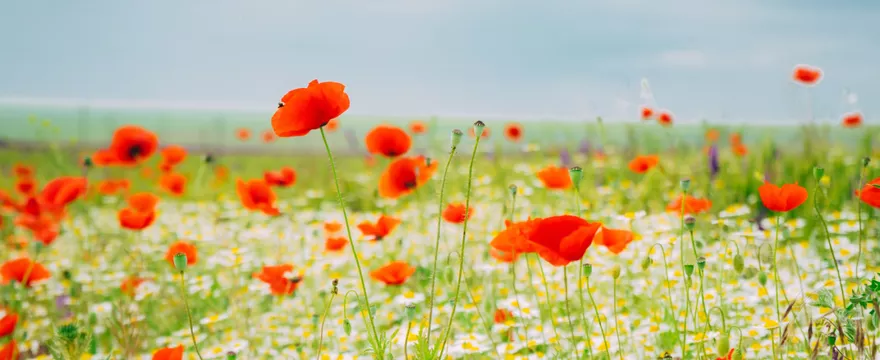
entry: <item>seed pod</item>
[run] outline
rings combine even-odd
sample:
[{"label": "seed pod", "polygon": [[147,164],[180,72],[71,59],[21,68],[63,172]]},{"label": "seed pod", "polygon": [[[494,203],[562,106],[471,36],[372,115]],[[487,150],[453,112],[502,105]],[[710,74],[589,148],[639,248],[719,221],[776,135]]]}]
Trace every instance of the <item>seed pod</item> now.
[{"label": "seed pod", "polygon": [[744,257],[740,254],[736,254],[734,257],[733,262],[733,266],[735,271],[739,273],[742,273],[745,267],[744,261]]},{"label": "seed pod", "polygon": [[829,335],[827,339],[828,345],[830,346],[834,346],[836,343],[836,336],[834,335]]}]

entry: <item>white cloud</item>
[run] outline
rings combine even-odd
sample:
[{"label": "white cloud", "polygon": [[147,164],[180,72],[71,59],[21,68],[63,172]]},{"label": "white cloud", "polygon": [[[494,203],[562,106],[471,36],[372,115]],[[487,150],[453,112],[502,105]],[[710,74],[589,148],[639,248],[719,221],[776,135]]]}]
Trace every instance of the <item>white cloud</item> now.
[{"label": "white cloud", "polygon": [[664,65],[684,67],[700,68],[707,66],[707,56],[703,51],[690,49],[688,50],[677,50],[665,51],[659,55],[659,62]]}]

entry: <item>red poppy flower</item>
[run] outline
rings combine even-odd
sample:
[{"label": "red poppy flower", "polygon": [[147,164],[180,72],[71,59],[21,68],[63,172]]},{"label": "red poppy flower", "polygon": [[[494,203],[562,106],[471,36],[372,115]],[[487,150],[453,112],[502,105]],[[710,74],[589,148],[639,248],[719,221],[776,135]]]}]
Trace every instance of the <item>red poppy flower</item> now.
[{"label": "red poppy flower", "polygon": [[74,177],[65,176],[54,179],[45,185],[40,195],[40,203],[52,211],[56,211],[64,208],[72,202],[85,195],[88,189],[88,184],[86,178],[82,177]]},{"label": "red poppy flower", "polygon": [[658,112],[657,119],[658,123],[663,126],[668,127],[672,125],[673,123],[673,116],[671,112],[665,110]]},{"label": "red poppy flower", "polygon": [[642,120],[650,120],[653,116],[655,111],[651,108],[646,106],[642,106],[640,110]]},{"label": "red poppy flower", "polygon": [[347,238],[343,237],[333,237],[331,236],[326,238],[325,245],[325,250],[330,251],[340,251],[345,248],[348,243]]},{"label": "red poppy flower", "polygon": [[32,177],[34,174],[34,170],[32,166],[19,163],[18,163],[13,166],[13,173],[18,177]]},{"label": "red poppy flower", "polygon": [[339,122],[338,118],[334,118],[329,121],[325,126],[325,130],[328,132],[335,132],[339,127]]},{"label": "red poppy flower", "polygon": [[605,247],[614,254],[619,254],[625,250],[629,243],[633,241],[634,237],[633,232],[626,230],[610,229],[602,226],[601,229],[595,237],[594,242]]},{"label": "red poppy flower", "polygon": [[737,144],[733,144],[731,148],[733,153],[738,157],[743,157],[747,155],[748,154],[748,150],[747,146],[741,143],[735,143]]},{"label": "red poppy flower", "polygon": [[705,137],[707,142],[711,142],[712,143],[716,142],[719,138],[720,136],[720,132],[716,129],[710,129],[706,131]]},{"label": "red poppy flower", "polygon": [[29,288],[36,282],[47,279],[51,276],[50,272],[41,264],[34,262],[28,258],[24,257],[5,262],[0,268],[0,276],[2,276],[2,283],[7,285],[10,281],[14,281],[24,285]]},{"label": "red poppy flower", "polygon": [[251,132],[249,129],[245,128],[239,128],[236,132],[236,137],[241,141],[245,141],[249,140],[251,136]]},{"label": "red poppy flower", "polygon": [[[707,199],[696,198],[692,196],[688,195],[684,197],[684,214],[696,214],[709,211],[711,207],[711,202]],[[666,210],[669,212],[682,212],[682,196],[680,196],[668,204]]]},{"label": "red poppy flower", "polygon": [[779,212],[787,212],[796,208],[806,201],[808,194],[806,189],[796,184],[784,184],[782,187],[766,182],[758,188],[759,194],[763,204],[769,210]]},{"label": "red poppy flower", "polygon": [[822,71],[820,68],[802,64],[795,66],[793,72],[792,77],[794,81],[800,84],[807,86],[813,86],[819,83],[822,77]]},{"label": "red poppy flower", "polygon": [[448,222],[456,224],[462,223],[473,215],[473,209],[466,209],[465,205],[461,203],[450,203],[442,213],[443,218]]},{"label": "red poppy flower", "polygon": [[506,138],[513,142],[517,142],[521,140],[523,134],[523,130],[521,125],[517,123],[510,123],[505,125],[504,132]]},{"label": "red poppy flower", "polygon": [[125,279],[124,279],[120,286],[120,289],[122,293],[132,297],[134,297],[136,293],[137,288],[143,283],[147,281],[148,279],[135,276],[131,276]]},{"label": "red poppy flower", "polygon": [[411,193],[424,184],[432,177],[438,166],[438,162],[432,160],[429,165],[425,157],[403,157],[395,159],[382,174],[379,180],[378,189],[379,195],[386,198],[397,198]]},{"label": "red poppy flower", "polygon": [[165,256],[165,260],[174,268],[175,266],[174,262],[174,258],[176,254],[181,253],[185,254],[187,259],[187,266],[192,266],[196,264],[198,259],[198,254],[196,246],[184,241],[179,241],[172,244],[167,251]]},{"label": "red poppy flower", "polygon": [[518,258],[520,254],[515,252],[506,252],[499,250],[495,248],[489,248],[489,255],[493,258],[499,261],[506,263],[511,263],[515,262]]},{"label": "red poppy flower", "polygon": [[854,128],[858,127],[862,125],[863,119],[861,113],[857,112],[851,112],[853,113],[848,113],[843,116],[841,123],[842,126],[848,128]]},{"label": "red poppy flower", "polygon": [[404,262],[400,261],[394,261],[370,273],[371,278],[384,283],[387,285],[402,285],[411,275],[415,273],[416,269]]},{"label": "red poppy flower", "polygon": [[726,355],[718,357],[714,360],[732,360],[735,349],[733,348],[731,348]]},{"label": "red poppy flower", "polygon": [[154,222],[156,214],[152,211],[141,212],[129,207],[127,207],[120,210],[117,215],[120,226],[126,229],[137,231],[142,230],[150,226]]},{"label": "red poppy flower", "polygon": [[169,347],[160,349],[156,351],[153,355],[152,360],[183,360],[184,349],[183,345],[179,345],[176,347]]},{"label": "red poppy flower", "polygon": [[262,133],[261,137],[263,142],[268,144],[274,142],[276,138],[276,134],[271,130],[266,130]]},{"label": "red poppy flower", "polygon": [[497,324],[504,323],[508,320],[512,320],[514,316],[513,315],[510,311],[503,309],[496,309],[494,316],[494,322]]},{"label": "red poppy flower", "polygon": [[417,120],[413,120],[413,121],[409,123],[409,128],[411,133],[416,134],[422,134],[426,132],[427,130],[427,126],[424,122]]},{"label": "red poppy flower", "polygon": [[324,230],[329,233],[334,233],[342,230],[342,224],[338,222],[334,221],[329,221],[324,223]]},{"label": "red poppy flower", "polygon": [[271,186],[287,187],[291,186],[295,183],[296,177],[296,172],[292,168],[288,167],[284,167],[277,171],[268,171],[264,172],[264,180]]},{"label": "red poppy flower", "polygon": [[179,145],[171,145],[164,148],[161,153],[163,163],[173,167],[179,164],[184,161],[187,155],[187,149]]},{"label": "red poppy flower", "polygon": [[366,236],[372,236],[374,240],[381,240],[392,232],[396,226],[400,224],[400,220],[389,216],[381,215],[375,223],[365,221],[358,225],[358,229]]},{"label": "red poppy flower", "polygon": [[35,179],[31,177],[19,177],[16,181],[15,187],[18,192],[23,195],[28,196],[32,195],[36,190],[38,186]]},{"label": "red poppy flower", "polygon": [[108,151],[105,155],[111,164],[130,165],[136,164],[152,156],[158,146],[158,137],[153,133],[141,127],[132,125],[125,125],[116,130],[111,141]]},{"label": "red poppy flower", "polygon": [[18,359],[19,353],[15,340],[10,340],[4,347],[0,348],[0,360],[14,360]]},{"label": "red poppy flower", "polygon": [[160,186],[167,191],[172,194],[176,196],[180,196],[184,194],[186,188],[187,178],[183,175],[179,173],[169,173],[161,175],[163,176],[160,179]]},{"label": "red poppy flower", "polygon": [[541,219],[529,235],[529,241],[540,256],[554,266],[564,266],[581,259],[586,251],[592,243],[594,237],[601,226],[599,223],[591,223],[579,217],[570,215],[562,215]]},{"label": "red poppy flower", "polygon": [[0,320],[0,338],[2,338],[13,333],[16,327],[18,319],[18,315],[9,311],[10,310],[4,310],[5,314]]},{"label": "red poppy flower", "polygon": [[410,148],[412,144],[410,136],[402,129],[397,127],[385,125],[379,125],[367,133],[365,141],[368,152],[375,154],[379,154],[393,158],[405,154]]},{"label": "red poppy flower", "polygon": [[645,173],[654,167],[659,163],[659,155],[643,155],[641,156],[637,156],[636,158],[629,162],[628,166],[630,170],[636,173],[643,174]]},{"label": "red poppy flower", "polygon": [[350,101],[343,84],[336,82],[320,82],[313,80],[304,88],[298,88],[290,91],[283,96],[276,111],[271,120],[273,129],[276,135],[283,137],[303,136],[325,125],[331,120],[338,117],[350,107]]},{"label": "red poppy flower", "polygon": [[284,265],[270,266],[263,266],[262,272],[253,274],[253,277],[258,279],[269,285],[271,293],[278,296],[286,295],[290,295],[294,293],[302,279],[301,277],[297,276],[295,277],[290,275],[295,267],[290,264],[282,264]]},{"label": "red poppy flower", "polygon": [[250,210],[258,210],[268,215],[279,215],[280,213],[275,205],[276,197],[275,193],[266,181],[262,179],[252,179],[246,182],[239,179],[237,181],[237,193],[243,206]]},{"label": "red poppy flower", "polygon": [[536,251],[529,241],[530,234],[542,219],[538,218],[515,223],[505,220],[506,229],[496,235],[490,243],[490,247],[504,253],[512,253],[516,254],[527,253],[531,253]]},{"label": "red poppy flower", "polygon": [[564,190],[572,187],[573,183],[570,177],[569,170],[563,167],[550,165],[546,167],[535,174],[547,189]]},{"label": "red poppy flower", "polygon": [[91,157],[92,162],[95,166],[100,167],[114,165],[116,162],[116,157],[110,150],[104,149],[96,151]]},{"label": "red poppy flower", "polygon": [[145,212],[149,212],[154,211],[159,201],[159,197],[151,193],[145,192],[139,192],[131,195],[127,200],[129,207],[136,211]]},{"label": "red poppy flower", "polygon": [[870,181],[857,192],[859,199],[865,203],[875,208],[880,209],[880,188],[875,187],[874,185],[880,186],[880,176]]}]

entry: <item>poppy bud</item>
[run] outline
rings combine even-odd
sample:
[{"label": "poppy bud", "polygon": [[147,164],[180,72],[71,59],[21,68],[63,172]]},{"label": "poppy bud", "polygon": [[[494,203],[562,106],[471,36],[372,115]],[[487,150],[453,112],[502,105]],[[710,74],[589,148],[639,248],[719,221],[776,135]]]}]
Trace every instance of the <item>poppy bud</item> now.
[{"label": "poppy bud", "polygon": [[767,272],[761,271],[758,273],[758,280],[761,285],[764,286],[766,285],[768,278]]},{"label": "poppy bud", "polygon": [[615,265],[612,270],[612,276],[615,280],[619,278],[621,274],[621,269],[619,265]]},{"label": "poppy bud", "polygon": [[87,168],[91,168],[93,166],[93,162],[91,158],[92,157],[86,157],[83,161],[83,166]]},{"label": "poppy bud", "polygon": [[337,295],[338,293],[338,279],[333,279],[332,282],[332,287],[331,292],[333,295]]},{"label": "poppy bud", "polygon": [[226,358],[228,360],[236,360],[236,353],[231,351],[229,351],[228,353],[227,351]]},{"label": "poppy bud", "polygon": [[452,148],[456,148],[460,142],[463,134],[461,130],[456,129],[452,131],[451,141],[452,147]]},{"label": "poppy bud", "polygon": [[408,318],[410,320],[414,319],[416,314],[416,308],[415,304],[410,303],[405,306],[407,319]]},{"label": "poppy bud", "polygon": [[652,265],[653,261],[651,257],[650,256],[646,256],[642,261],[641,263],[641,267],[643,271],[645,271]]},{"label": "poppy bud", "polygon": [[508,188],[512,196],[516,196],[518,188],[517,187],[515,184],[511,184]]},{"label": "poppy bud", "polygon": [[428,157],[426,157],[425,160],[426,166],[427,166],[431,167],[430,166],[432,162],[432,158]]},{"label": "poppy bud", "polygon": [[174,265],[176,269],[182,273],[186,270],[188,262],[187,256],[184,252],[179,252],[174,255],[173,260]]},{"label": "poppy bud", "polygon": [[695,226],[696,219],[693,217],[689,216],[684,219],[684,223],[685,227],[688,231],[693,231],[693,230]]},{"label": "poppy bud", "polygon": [[726,333],[722,333],[716,341],[716,353],[719,355],[727,355],[729,348],[729,335]]},{"label": "poppy bud", "polygon": [[204,162],[207,164],[212,164],[214,161],[215,160],[212,154],[206,154],[204,158]]},{"label": "poppy bud", "polygon": [[343,328],[346,335],[346,336],[350,336],[352,328],[350,321],[347,319],[345,319],[343,323]]},{"label": "poppy bud", "polygon": [[836,343],[836,336],[834,335],[829,335],[827,339],[829,347],[830,346],[834,346]]},{"label": "poppy bud", "polygon": [[569,171],[570,177],[575,187],[579,189],[579,184],[583,177],[583,171],[581,167],[577,166],[570,168]]},{"label": "poppy bud", "polygon": [[481,120],[480,122],[479,120],[474,123],[474,131],[475,137],[480,137],[482,133],[485,126],[485,125]]},{"label": "poppy bud", "polygon": [[687,192],[689,188],[690,184],[690,179],[682,179],[680,182],[680,187],[682,191]]},{"label": "poppy bud", "polygon": [[684,266],[684,270],[687,276],[691,276],[693,273],[694,269],[694,265],[692,264],[687,264],[685,265]]},{"label": "poppy bud", "polygon": [[820,167],[814,167],[813,169],[813,173],[814,177],[817,181],[821,179],[824,175],[824,168]]},{"label": "poppy bud", "polygon": [[863,166],[866,167],[868,166],[870,162],[870,158],[869,157],[865,157],[864,159],[863,157]]},{"label": "poppy bud", "polygon": [[735,349],[732,355],[732,360],[743,360],[743,352],[738,348],[736,349]]},{"label": "poppy bud", "polygon": [[744,257],[740,254],[736,254],[734,257],[733,262],[733,266],[735,271],[739,273],[742,273],[744,269]]},{"label": "poppy bud", "polygon": [[705,267],[706,263],[706,258],[701,256],[697,260],[697,265],[700,270],[703,271]]},{"label": "poppy bud", "polygon": [[586,264],[583,264],[583,273],[585,277],[589,278],[592,272],[592,265],[588,263],[584,263]]},{"label": "poppy bud", "polygon": [[750,279],[756,275],[758,271],[757,270],[755,267],[751,266],[750,266],[746,268],[743,274],[743,277],[746,279]]}]

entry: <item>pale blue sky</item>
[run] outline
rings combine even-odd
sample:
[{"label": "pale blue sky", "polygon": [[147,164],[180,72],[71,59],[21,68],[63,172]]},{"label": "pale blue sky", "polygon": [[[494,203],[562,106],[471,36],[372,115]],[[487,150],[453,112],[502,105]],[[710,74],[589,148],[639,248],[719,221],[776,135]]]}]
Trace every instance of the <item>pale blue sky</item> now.
[{"label": "pale blue sky", "polygon": [[[285,90],[304,85],[313,78],[347,83],[354,114],[419,116],[446,115],[585,118],[600,115],[614,119],[635,117],[641,78],[648,78],[659,106],[669,108],[683,121],[706,117],[716,121],[723,115],[727,121],[803,119],[806,115],[805,92],[789,82],[790,71],[797,62],[823,67],[826,78],[811,93],[817,117],[834,118],[846,110],[861,109],[869,119],[880,110],[877,99],[880,94],[880,5],[877,1],[657,0],[347,0],[166,0],[132,1],[11,0],[0,2],[0,99],[38,98],[131,101],[154,104],[185,104],[272,109]],[[850,106],[844,100],[845,88],[858,94],[859,102]]]}]

